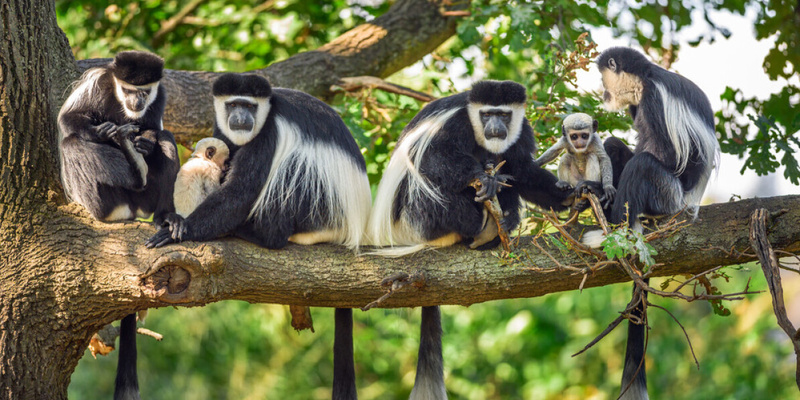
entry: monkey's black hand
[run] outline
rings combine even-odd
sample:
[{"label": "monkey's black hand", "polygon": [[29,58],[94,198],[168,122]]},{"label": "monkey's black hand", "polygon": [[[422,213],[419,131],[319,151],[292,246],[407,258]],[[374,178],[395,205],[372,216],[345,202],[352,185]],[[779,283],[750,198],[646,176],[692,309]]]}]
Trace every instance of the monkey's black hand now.
[{"label": "monkey's black hand", "polygon": [[171,233],[171,238],[177,242],[181,242],[183,236],[187,231],[187,225],[184,218],[178,214],[174,213],[170,213],[165,216],[164,221],[161,226],[168,228]]},{"label": "monkey's black hand", "polygon": [[111,139],[112,133],[116,130],[118,126],[113,122],[107,121],[95,127],[95,131],[97,135],[100,139],[106,141]]},{"label": "monkey's black hand", "polygon": [[493,176],[485,174],[478,178],[481,185],[479,189],[476,192],[476,196],[473,200],[477,202],[482,202],[490,199],[496,195],[499,190],[500,186],[500,182],[497,176]]},{"label": "monkey's black hand", "polygon": [[564,181],[557,181],[555,185],[557,188],[563,191],[572,190],[573,188],[568,182]]},{"label": "monkey's black hand", "polygon": [[172,237],[172,233],[168,227],[163,227],[154,235],[145,242],[145,246],[148,248],[155,248],[159,247],[176,242]]},{"label": "monkey's black hand", "polygon": [[153,150],[155,148],[156,142],[144,136],[136,136],[133,140],[133,144],[136,151],[144,156],[148,156]]},{"label": "monkey's black hand", "polygon": [[603,187],[604,193],[603,197],[599,199],[601,202],[603,208],[607,208],[613,204],[613,201],[616,194],[616,190],[612,185],[608,185]]}]

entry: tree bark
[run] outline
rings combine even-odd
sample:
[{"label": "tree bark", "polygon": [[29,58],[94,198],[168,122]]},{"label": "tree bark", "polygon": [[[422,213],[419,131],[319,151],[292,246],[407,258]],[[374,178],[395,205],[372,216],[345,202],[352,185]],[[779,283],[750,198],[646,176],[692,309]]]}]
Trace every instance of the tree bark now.
[{"label": "tree bark", "polygon": [[[250,71],[268,78],[274,86],[297,89],[321,98],[327,98],[333,94],[331,88],[343,78],[367,75],[384,78],[414,63],[433,50],[454,34],[458,17],[446,17],[441,13],[465,8],[470,3],[444,0],[397,0],[395,4],[383,15],[368,23],[357,26],[331,42],[316,50],[298,54],[262,69]],[[212,134],[213,118],[211,84],[220,73],[197,71],[167,70],[163,82],[168,92],[168,101],[164,119],[164,127],[174,133],[178,142],[186,144]],[[78,60],[79,67],[83,70],[108,63],[111,59]]]}]

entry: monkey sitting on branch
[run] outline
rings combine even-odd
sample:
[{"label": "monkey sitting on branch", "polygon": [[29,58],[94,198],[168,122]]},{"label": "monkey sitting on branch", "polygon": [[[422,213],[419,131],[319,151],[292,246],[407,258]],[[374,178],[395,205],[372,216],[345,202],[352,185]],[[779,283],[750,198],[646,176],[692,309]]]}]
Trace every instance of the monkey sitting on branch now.
[{"label": "monkey sitting on branch", "polygon": [[[583,181],[592,181],[601,183],[603,192],[599,199],[605,204],[611,204],[616,193],[613,183],[613,174],[611,161],[604,149],[602,141],[597,133],[598,121],[584,113],[573,113],[564,118],[562,125],[562,136],[557,143],[544,152],[535,162],[539,167],[554,160],[562,151],[566,150],[566,154],[561,157],[558,173],[557,187],[563,190],[571,190]],[[577,203],[576,208],[582,208]]]}]

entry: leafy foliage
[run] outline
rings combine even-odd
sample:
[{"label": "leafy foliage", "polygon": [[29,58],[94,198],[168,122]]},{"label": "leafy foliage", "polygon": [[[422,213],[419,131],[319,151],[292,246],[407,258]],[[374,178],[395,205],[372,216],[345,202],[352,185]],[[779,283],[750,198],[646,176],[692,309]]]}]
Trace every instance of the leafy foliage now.
[{"label": "leafy foliage", "polygon": [[638,256],[639,261],[646,267],[642,271],[644,272],[655,264],[653,257],[659,253],[648,243],[646,242],[642,233],[630,229],[626,226],[622,226],[609,233],[602,243],[603,251],[609,259],[618,258],[623,258],[634,255]]}]

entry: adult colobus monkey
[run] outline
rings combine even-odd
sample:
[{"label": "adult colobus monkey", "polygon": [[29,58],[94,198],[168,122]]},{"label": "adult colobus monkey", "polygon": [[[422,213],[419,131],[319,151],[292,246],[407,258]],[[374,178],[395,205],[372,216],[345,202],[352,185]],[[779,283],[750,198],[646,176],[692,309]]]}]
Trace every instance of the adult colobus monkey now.
[{"label": "adult colobus monkey", "polygon": [[[651,63],[641,53],[629,48],[616,47],[604,51],[597,60],[605,91],[603,96],[605,107],[612,112],[628,107],[637,133],[637,146],[633,152],[619,140],[606,140],[606,150],[611,156],[614,170],[621,170],[616,197],[610,211],[610,223],[620,223],[626,218],[626,204],[631,228],[641,232],[642,226],[638,216],[645,215],[657,216],[674,214],[687,207],[695,218],[700,200],[712,172],[718,164],[719,148],[714,129],[713,111],[705,94],[691,81]],[[626,358],[622,381],[623,399],[648,399],[643,359],[645,326],[629,322]],[[587,244],[599,245],[598,234],[584,239]],[[640,305],[636,310],[641,318],[642,309]]]},{"label": "adult colobus monkey", "polygon": [[146,217],[152,214],[155,223],[159,225],[166,213],[173,211],[172,191],[179,164],[176,145],[172,133],[162,129],[162,118],[166,101],[166,91],[159,85],[163,72],[163,59],[153,54],[136,51],[126,51],[117,54],[112,62],[106,66],[90,69],[75,83],[75,88],[62,107],[59,116],[60,150],[64,188],[69,198],[85,207],[95,219],[106,221],[131,220],[138,216]]},{"label": "adult colobus monkey", "polygon": [[[363,156],[346,126],[334,110],[320,100],[299,91],[271,87],[266,79],[257,75],[232,73],[220,76],[213,84],[215,119],[214,137],[225,142],[231,151],[230,168],[221,187],[212,193],[187,217],[176,226],[164,227],[146,242],[147,247],[158,247],[183,240],[205,241],[232,234],[270,249],[282,248],[290,241],[301,244],[333,242],[355,249],[361,241],[370,210],[370,190]],[[344,340],[336,340],[334,353],[350,357],[335,357],[335,370],[344,372],[334,374],[334,399],[355,399],[355,381],[343,382],[339,379],[354,379],[352,351],[352,314],[345,311],[337,312],[337,327],[345,328],[350,318],[350,331],[343,333],[350,341],[349,350]]]},{"label": "adult colobus monkey", "polygon": [[574,188],[580,182],[585,180],[601,182],[603,190],[603,201],[612,202],[616,190],[613,184],[613,178],[611,161],[604,149],[602,141],[597,133],[598,121],[584,113],[574,113],[565,117],[562,123],[562,136],[556,144],[549,148],[536,160],[537,165],[542,166],[554,160],[561,152],[567,151],[561,158],[558,170],[559,181],[556,185],[560,188],[566,190]]},{"label": "adult colobus monkey", "polygon": [[[368,231],[371,238],[376,245],[399,247],[377,250],[378,254],[399,256],[430,247],[448,246],[464,239],[472,241],[472,248],[494,241],[496,234],[482,235],[485,228],[496,224],[486,215],[482,202],[496,195],[505,215],[501,225],[510,231],[519,224],[520,196],[543,207],[560,210],[571,204],[571,194],[556,187],[557,177],[534,164],[532,156],[536,148],[533,132],[524,115],[525,87],[514,82],[483,81],[475,84],[471,91],[439,99],[425,106],[403,131],[378,188]],[[441,348],[441,323],[438,306],[423,307],[420,346],[416,380],[411,399],[446,399]],[[493,176],[484,171],[487,164],[499,165],[499,161],[507,161],[500,170],[501,174]],[[477,192],[468,184],[477,178],[483,187]],[[512,186],[500,190],[500,182],[512,180]]]},{"label": "adult colobus monkey", "polygon": [[[75,88],[62,107],[58,117],[60,139],[61,173],[65,191],[69,198],[85,207],[95,219],[106,221],[128,220],[153,214],[153,221],[159,225],[166,215],[173,211],[172,191],[179,164],[176,145],[172,133],[162,129],[162,118],[166,101],[166,92],[159,84],[163,74],[163,59],[153,54],[136,51],[126,51],[117,54],[109,65],[88,70],[75,84]],[[139,399],[136,366],[136,315],[131,314],[123,319],[120,329],[120,347],[114,399]]]}]

